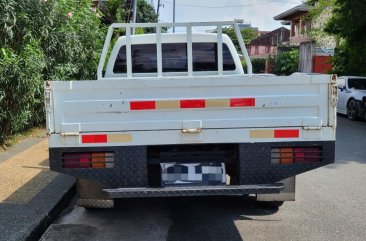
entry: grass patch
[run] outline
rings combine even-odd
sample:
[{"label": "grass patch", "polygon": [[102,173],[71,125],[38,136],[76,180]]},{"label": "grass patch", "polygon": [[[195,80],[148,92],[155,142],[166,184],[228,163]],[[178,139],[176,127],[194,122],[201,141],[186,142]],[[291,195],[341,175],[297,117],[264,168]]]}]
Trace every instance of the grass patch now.
[{"label": "grass patch", "polygon": [[29,138],[40,138],[45,137],[45,126],[37,126],[39,127],[34,127],[23,131],[19,133],[9,136],[9,138],[7,138],[1,146],[0,151],[1,152],[5,151],[18,143],[19,143]]}]

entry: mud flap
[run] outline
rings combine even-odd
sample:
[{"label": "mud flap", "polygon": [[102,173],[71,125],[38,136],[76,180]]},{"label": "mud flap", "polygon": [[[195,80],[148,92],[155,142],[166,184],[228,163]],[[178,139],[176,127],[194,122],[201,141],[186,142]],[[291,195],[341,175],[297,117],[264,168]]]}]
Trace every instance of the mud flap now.
[{"label": "mud flap", "polygon": [[257,201],[265,202],[280,201],[295,201],[295,196],[296,180],[296,176],[292,176],[294,177],[287,178],[283,180],[278,182],[278,183],[282,183],[284,185],[284,189],[279,193],[269,194],[257,194]]},{"label": "mud flap", "polygon": [[88,180],[80,178],[76,178],[76,190],[77,202],[77,206],[81,207],[90,208],[113,208],[114,206],[114,200],[107,197],[102,191],[102,189],[106,187],[102,185],[102,184]]}]

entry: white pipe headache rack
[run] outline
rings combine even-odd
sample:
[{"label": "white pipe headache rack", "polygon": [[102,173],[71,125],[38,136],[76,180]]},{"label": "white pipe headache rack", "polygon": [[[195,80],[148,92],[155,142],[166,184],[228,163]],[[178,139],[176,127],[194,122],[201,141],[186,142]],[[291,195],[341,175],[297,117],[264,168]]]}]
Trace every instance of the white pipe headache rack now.
[{"label": "white pipe headache rack", "polygon": [[115,23],[110,26],[106,37],[101,57],[99,62],[97,76],[99,80],[103,79],[103,71],[110,46],[113,33],[115,29],[125,29],[126,37],[127,72],[127,77],[132,78],[131,44],[131,28],[156,28],[157,62],[158,77],[162,77],[162,53],[161,32],[162,28],[177,27],[182,27],[186,28],[187,39],[188,71],[188,76],[193,76],[192,37],[192,27],[216,27],[217,31],[217,42],[218,50],[217,48],[218,60],[218,71],[219,75],[223,75],[223,59],[222,36],[222,32],[223,26],[233,26],[236,36],[247,66],[247,71],[249,75],[252,75],[252,66],[240,29],[235,21],[223,21],[219,22],[199,22],[177,23]]}]

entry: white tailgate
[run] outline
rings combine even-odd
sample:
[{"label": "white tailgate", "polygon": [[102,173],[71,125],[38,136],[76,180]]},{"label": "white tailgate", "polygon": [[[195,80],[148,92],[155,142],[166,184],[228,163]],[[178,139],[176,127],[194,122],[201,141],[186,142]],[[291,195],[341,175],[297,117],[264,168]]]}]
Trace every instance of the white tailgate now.
[{"label": "white tailgate", "polygon": [[[329,75],[305,76],[270,77],[266,76],[242,76],[192,77],[132,79],[114,79],[99,81],[81,81],[65,82],[59,81],[51,82],[51,116],[49,126],[51,133],[74,132],[113,132],[136,131],[177,130],[185,128],[219,129],[236,128],[281,127],[298,127],[302,126],[319,127],[328,125],[329,84],[331,79]],[[188,99],[188,105],[196,100],[202,104],[205,100],[204,108],[183,108],[178,104]],[[244,101],[244,106],[230,106],[231,101],[235,102],[235,98]],[[141,110],[130,110],[133,102],[139,107],[144,106],[149,108]]]}]

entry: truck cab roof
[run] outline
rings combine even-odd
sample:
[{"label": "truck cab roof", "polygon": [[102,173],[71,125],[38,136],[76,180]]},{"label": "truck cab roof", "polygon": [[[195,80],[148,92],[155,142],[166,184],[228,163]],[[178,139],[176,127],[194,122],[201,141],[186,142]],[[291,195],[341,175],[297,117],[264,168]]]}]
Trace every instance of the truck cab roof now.
[{"label": "truck cab roof", "polygon": [[[160,41],[162,50],[161,55],[162,60],[163,76],[185,76],[188,72],[188,41],[186,33],[162,33],[159,40],[156,34],[131,35],[128,41],[126,36],[119,37],[114,46],[110,55],[106,70],[105,77],[110,78],[119,77],[126,77],[128,52],[128,44],[131,48],[132,77],[157,77],[158,42]],[[218,48],[217,44],[218,34],[214,33],[192,33],[192,54],[193,76],[214,75],[218,75]],[[231,40],[226,34],[222,34],[223,75],[243,75],[244,73],[239,56],[234,45]]]}]

